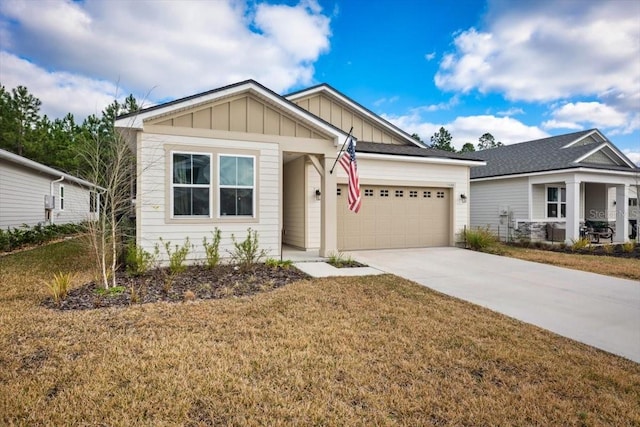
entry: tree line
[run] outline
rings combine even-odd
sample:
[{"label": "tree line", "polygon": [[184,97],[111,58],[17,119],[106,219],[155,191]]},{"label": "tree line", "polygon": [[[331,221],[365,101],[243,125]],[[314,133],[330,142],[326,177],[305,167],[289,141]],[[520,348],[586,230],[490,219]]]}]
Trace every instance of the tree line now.
[{"label": "tree line", "polygon": [[85,178],[92,174],[81,154],[86,152],[88,147],[95,144],[97,138],[104,141],[113,140],[115,118],[119,115],[139,111],[138,101],[131,94],[121,103],[115,100],[102,111],[100,116],[93,114],[85,118],[81,123],[77,122],[73,114],[69,113],[62,118],[51,119],[46,115],[40,113],[41,101],[27,90],[23,85],[9,90],[0,84],[0,148],[73,175]]},{"label": "tree line", "polygon": [[430,144],[425,144],[418,135],[414,133],[412,137],[430,148],[435,149],[452,152],[466,153],[469,152],[476,152],[476,146],[478,151],[503,146],[503,143],[495,140],[494,136],[490,133],[484,133],[479,139],[477,146],[470,142],[466,142],[459,151],[454,148],[452,144],[452,135],[444,127],[440,127],[439,131],[433,134],[430,138]]}]

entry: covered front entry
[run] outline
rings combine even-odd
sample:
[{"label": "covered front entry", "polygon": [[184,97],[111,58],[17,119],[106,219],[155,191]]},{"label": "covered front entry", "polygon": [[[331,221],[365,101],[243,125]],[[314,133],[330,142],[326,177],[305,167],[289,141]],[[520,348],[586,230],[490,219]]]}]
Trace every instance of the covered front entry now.
[{"label": "covered front entry", "polygon": [[449,188],[386,186],[361,186],[363,200],[361,211],[357,215],[347,210],[347,185],[337,185],[337,245],[339,250],[347,250],[449,246],[451,233],[451,193]]}]

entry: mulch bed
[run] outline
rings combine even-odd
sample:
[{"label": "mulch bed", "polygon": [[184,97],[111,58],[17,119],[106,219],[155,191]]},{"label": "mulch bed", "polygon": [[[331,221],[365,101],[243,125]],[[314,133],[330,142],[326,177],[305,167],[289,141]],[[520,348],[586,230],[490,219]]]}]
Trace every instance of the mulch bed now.
[{"label": "mulch bed", "polygon": [[268,267],[263,264],[258,264],[245,272],[232,265],[222,265],[212,269],[196,266],[187,267],[186,271],[176,274],[171,280],[168,268],[157,269],[136,277],[130,276],[123,272],[118,272],[116,278],[119,291],[105,292],[102,287],[92,282],[70,291],[65,299],[58,305],[50,297],[44,301],[43,305],[52,309],[69,310],[82,310],[109,307],[123,307],[132,305],[164,301],[169,302],[181,302],[204,299],[217,299],[252,295],[260,292],[269,291],[309,277],[309,276],[292,266],[288,267]]},{"label": "mulch bed", "polygon": [[556,252],[575,254],[601,256],[609,256],[621,258],[640,259],[640,245],[636,245],[632,251],[624,251],[621,244],[597,245],[591,245],[583,249],[573,250],[570,245],[552,245],[542,244],[538,245],[531,243],[527,245],[526,244],[510,243],[513,246],[524,247],[532,249],[544,250]]}]

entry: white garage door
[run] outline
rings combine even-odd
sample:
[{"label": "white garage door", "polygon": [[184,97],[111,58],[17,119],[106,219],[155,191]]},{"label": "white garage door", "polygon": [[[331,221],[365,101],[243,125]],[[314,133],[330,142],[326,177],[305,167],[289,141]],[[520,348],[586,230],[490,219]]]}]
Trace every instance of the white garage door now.
[{"label": "white garage door", "polygon": [[425,247],[450,245],[450,213],[451,209],[450,190],[446,188],[375,186],[361,186],[362,198],[362,206],[358,214],[349,211],[347,204],[347,185],[339,185],[337,206],[338,250],[345,250]]}]

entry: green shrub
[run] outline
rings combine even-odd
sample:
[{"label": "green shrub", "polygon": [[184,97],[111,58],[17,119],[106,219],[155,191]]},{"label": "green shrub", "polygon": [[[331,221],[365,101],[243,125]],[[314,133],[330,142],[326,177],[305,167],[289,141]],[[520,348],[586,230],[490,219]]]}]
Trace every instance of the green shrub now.
[{"label": "green shrub", "polygon": [[490,230],[488,226],[484,228],[479,227],[475,229],[465,230],[465,239],[469,247],[474,250],[479,251],[484,251],[488,250],[493,247],[498,243],[498,239]]},{"label": "green shrub", "polygon": [[203,238],[203,246],[205,250],[206,260],[205,266],[208,268],[213,268],[218,265],[220,260],[219,247],[221,239],[221,232],[216,226],[213,233],[212,231],[213,238],[211,243],[208,242],[206,237]]},{"label": "green shrub", "polygon": [[267,252],[266,250],[260,250],[259,247],[258,235],[257,231],[247,228],[247,236],[245,240],[241,242],[238,242],[232,233],[231,238],[235,249],[230,253],[233,263],[239,266],[243,271],[247,271],[260,261],[260,259],[266,256]]},{"label": "green shrub", "polygon": [[333,266],[337,268],[342,268],[350,265],[354,263],[354,261],[351,257],[344,254],[340,252],[334,252],[329,254],[328,263]]},{"label": "green shrub", "polygon": [[157,245],[153,254],[136,245],[135,242],[131,242],[126,249],[125,264],[126,262],[126,272],[133,276],[138,276],[143,274],[153,267],[159,254],[159,250]]},{"label": "green shrub", "polygon": [[39,245],[63,236],[76,234],[83,231],[83,224],[65,224],[61,225],[55,224],[46,225],[38,224],[32,227],[23,223],[20,227],[13,228],[7,228],[7,230],[0,230],[0,251],[7,252],[18,249],[28,245]]},{"label": "green shrub", "polygon": [[270,268],[275,268],[273,269],[281,268],[286,270],[290,268],[293,263],[291,260],[280,260],[273,258],[267,258],[265,261],[265,265]]},{"label": "green shrub", "polygon": [[64,274],[60,272],[54,275],[53,279],[47,283],[48,289],[53,299],[56,304],[60,304],[61,301],[65,299],[68,293],[71,283],[73,279],[73,275],[69,273]]},{"label": "green shrub", "polygon": [[634,251],[636,244],[632,241],[628,241],[630,242],[626,242],[621,245],[622,249],[623,252],[627,253],[631,253]]},{"label": "green shrub", "polygon": [[159,239],[163,245],[169,259],[169,269],[172,274],[176,274],[185,271],[186,269],[185,261],[189,252],[192,247],[191,243],[188,236],[185,241],[181,247],[176,244],[174,249],[171,248],[171,241],[165,241],[161,238]]}]

